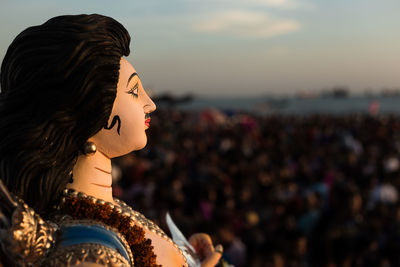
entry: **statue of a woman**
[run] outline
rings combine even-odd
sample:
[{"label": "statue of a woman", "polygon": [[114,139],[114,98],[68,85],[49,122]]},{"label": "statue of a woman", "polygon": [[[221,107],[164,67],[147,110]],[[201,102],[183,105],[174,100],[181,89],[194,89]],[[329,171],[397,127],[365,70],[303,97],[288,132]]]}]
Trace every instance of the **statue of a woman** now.
[{"label": "statue of a woman", "polygon": [[[0,261],[22,265],[49,266],[187,266],[187,261],[181,249],[156,225],[112,195],[111,159],[143,148],[147,143],[146,130],[150,125],[150,114],[157,108],[144,89],[137,72],[124,57],[129,55],[130,36],[124,27],[112,18],[94,14],[55,17],[41,25],[28,28],[18,35],[8,48],[1,67],[0,124],[0,177],[6,186],[1,189],[1,239],[2,251]],[[202,266],[215,266],[220,257],[207,234],[199,234],[192,237],[192,244],[203,259]]]}]

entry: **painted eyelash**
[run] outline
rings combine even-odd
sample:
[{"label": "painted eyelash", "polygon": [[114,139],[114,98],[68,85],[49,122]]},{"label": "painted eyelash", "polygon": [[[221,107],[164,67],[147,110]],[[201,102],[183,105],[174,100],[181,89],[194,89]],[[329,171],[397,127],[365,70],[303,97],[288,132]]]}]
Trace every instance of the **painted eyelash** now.
[{"label": "painted eyelash", "polygon": [[137,84],[132,88],[127,92],[127,93],[131,94],[136,97],[138,97],[138,84]]}]

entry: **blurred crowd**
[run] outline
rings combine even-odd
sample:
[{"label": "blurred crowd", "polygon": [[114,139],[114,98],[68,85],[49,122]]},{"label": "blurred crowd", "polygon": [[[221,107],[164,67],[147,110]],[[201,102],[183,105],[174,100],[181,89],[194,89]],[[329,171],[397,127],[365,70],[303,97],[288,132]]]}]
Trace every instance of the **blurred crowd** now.
[{"label": "blurred crowd", "polygon": [[246,266],[279,267],[400,266],[400,208],[398,197],[400,182],[400,117],[390,115],[372,116],[358,114],[342,116],[320,115],[299,116],[277,115],[258,116],[253,114],[220,112],[216,110],[198,112],[163,109],[153,113],[146,148],[114,160],[115,194],[166,229],[165,216],[167,210],[185,235],[200,232],[210,233],[215,244],[221,243],[224,247],[224,258],[237,267]]}]

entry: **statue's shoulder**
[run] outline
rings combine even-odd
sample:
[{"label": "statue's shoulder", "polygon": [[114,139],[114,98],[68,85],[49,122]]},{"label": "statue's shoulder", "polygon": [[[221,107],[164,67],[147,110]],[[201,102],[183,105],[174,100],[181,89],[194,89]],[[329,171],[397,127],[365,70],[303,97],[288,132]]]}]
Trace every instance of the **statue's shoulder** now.
[{"label": "statue's shoulder", "polygon": [[58,229],[57,225],[51,222],[45,221],[30,207],[20,199],[9,193],[4,185],[0,180],[0,233],[1,255],[2,255],[1,262],[5,262],[19,266],[27,266],[38,265],[45,257],[50,249],[54,246],[55,242],[56,233]]},{"label": "statue's shoulder", "polygon": [[121,234],[116,230],[96,221],[86,220],[65,220],[58,224],[59,227],[57,235],[57,240],[55,246],[48,254],[44,262],[43,266],[73,266],[85,263],[95,263],[104,266],[133,266],[133,257],[129,245]]},{"label": "statue's shoulder", "polygon": [[129,245],[125,239],[117,230],[99,222],[94,220],[77,220],[67,215],[59,215],[50,220],[45,221],[31,208],[20,199],[10,194],[0,180],[0,264],[6,264],[12,266],[74,266],[79,265],[83,266],[87,263],[104,266],[133,266],[133,257]]}]

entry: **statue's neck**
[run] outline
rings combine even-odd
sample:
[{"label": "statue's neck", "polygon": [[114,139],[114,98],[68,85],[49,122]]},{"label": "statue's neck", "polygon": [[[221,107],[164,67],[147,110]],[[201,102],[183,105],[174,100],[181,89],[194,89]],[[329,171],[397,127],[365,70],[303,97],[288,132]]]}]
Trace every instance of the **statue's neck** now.
[{"label": "statue's neck", "polygon": [[91,155],[80,155],[73,169],[73,182],[68,184],[67,187],[86,194],[109,202],[114,203],[112,195],[112,191],[111,160],[105,155],[98,151]]}]

